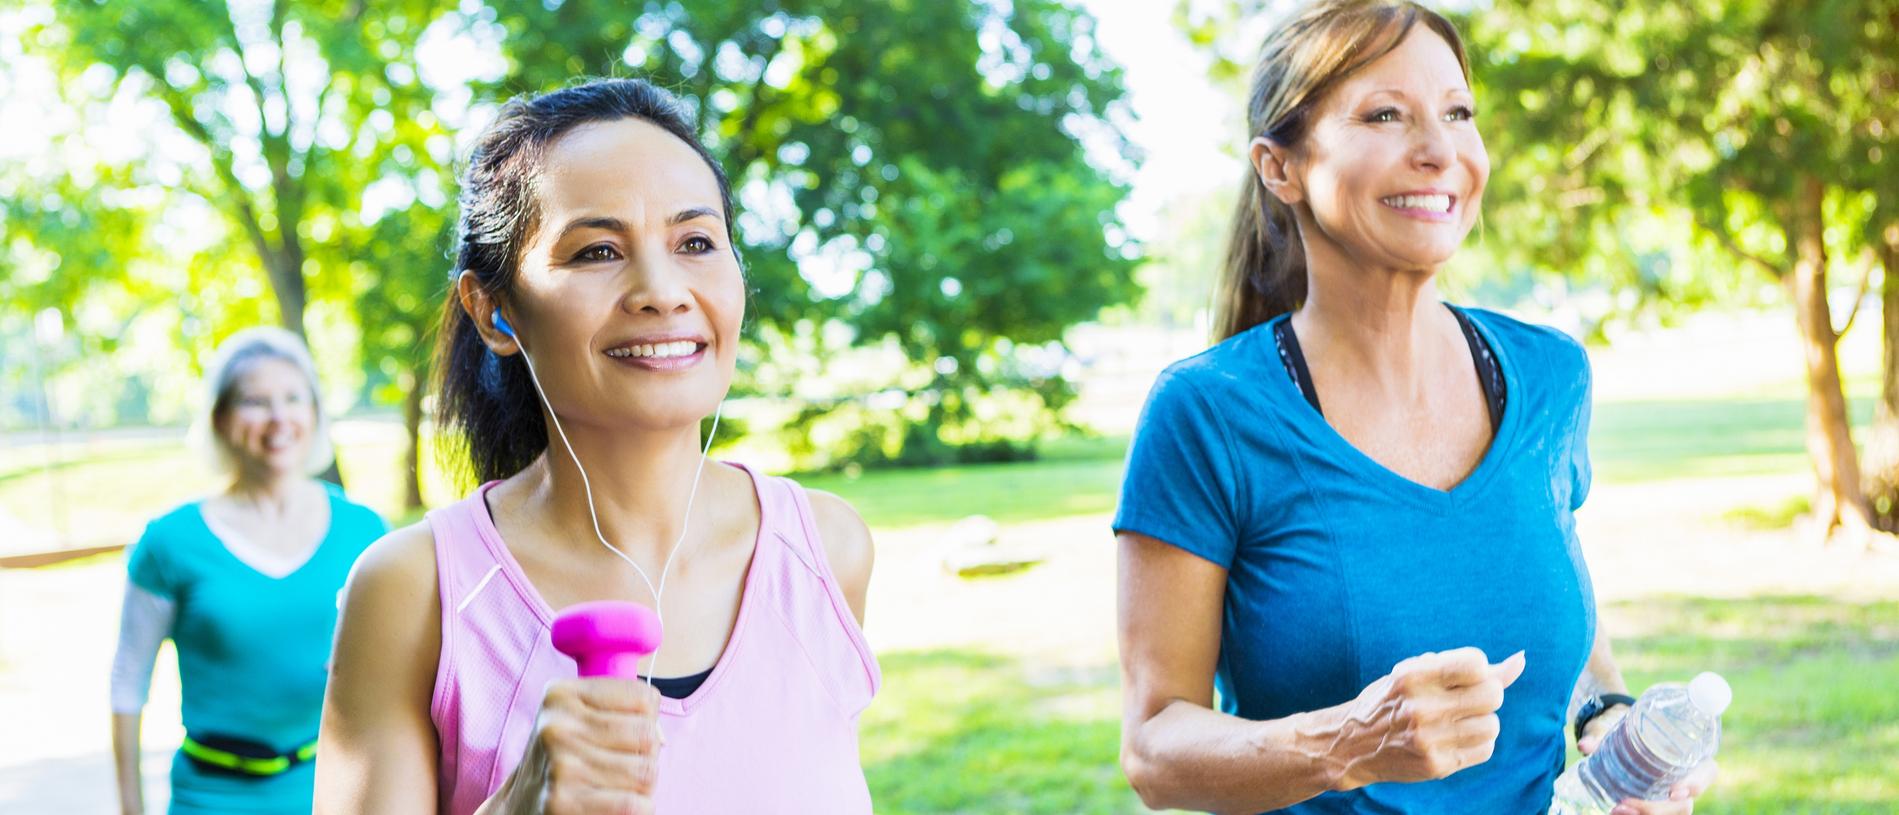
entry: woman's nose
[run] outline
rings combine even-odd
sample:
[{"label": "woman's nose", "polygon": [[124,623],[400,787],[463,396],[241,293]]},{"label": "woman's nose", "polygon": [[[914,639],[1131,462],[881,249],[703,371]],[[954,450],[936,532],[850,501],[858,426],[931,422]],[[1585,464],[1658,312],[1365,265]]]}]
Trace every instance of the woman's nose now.
[{"label": "woman's nose", "polygon": [[661,249],[650,249],[640,253],[632,263],[627,264],[629,285],[622,301],[623,308],[630,312],[662,315],[690,311],[692,299],[686,276],[671,252]]},{"label": "woman's nose", "polygon": [[1419,166],[1441,171],[1449,167],[1456,160],[1457,150],[1448,126],[1444,123],[1433,119],[1420,126],[1415,132],[1412,148],[1413,163]]}]

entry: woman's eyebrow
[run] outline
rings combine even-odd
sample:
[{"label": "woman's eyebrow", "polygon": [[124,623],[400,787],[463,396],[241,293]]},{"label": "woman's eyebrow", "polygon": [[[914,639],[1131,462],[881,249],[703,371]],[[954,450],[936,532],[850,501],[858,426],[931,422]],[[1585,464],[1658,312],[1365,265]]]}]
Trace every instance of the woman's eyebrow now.
[{"label": "woman's eyebrow", "polygon": [[709,207],[699,206],[679,211],[668,219],[667,226],[674,226],[697,218],[708,217],[723,220],[720,212]]},{"label": "woman's eyebrow", "polygon": [[574,219],[563,226],[554,239],[556,243],[564,239],[572,232],[583,229],[600,229],[625,234],[631,232],[625,222],[617,218],[602,216],[593,216]]},{"label": "woman's eyebrow", "polygon": [[[1411,98],[1404,90],[1396,88],[1381,88],[1365,92],[1360,98],[1361,102],[1380,96],[1393,96],[1402,99]],[[1472,92],[1468,86],[1459,85],[1448,87],[1442,95],[1446,97],[1455,96],[1471,96]]]},{"label": "woman's eyebrow", "polygon": [[[585,229],[599,229],[623,234],[631,234],[632,230],[626,222],[618,218],[607,216],[589,216],[577,218],[566,223],[555,236],[556,243],[566,238],[570,233]],[[720,211],[703,205],[679,211],[668,219],[667,225],[672,226],[703,217],[710,217],[722,220]]]}]

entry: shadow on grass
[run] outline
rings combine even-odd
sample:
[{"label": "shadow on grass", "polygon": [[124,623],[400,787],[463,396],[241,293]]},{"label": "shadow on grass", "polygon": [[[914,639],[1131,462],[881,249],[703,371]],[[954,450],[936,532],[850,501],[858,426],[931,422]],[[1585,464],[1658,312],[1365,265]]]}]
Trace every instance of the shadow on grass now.
[{"label": "shadow on grass", "polygon": [[1014,659],[965,650],[890,653],[879,657],[885,675],[884,689],[863,720],[863,757],[877,811],[886,815],[913,813],[1146,813],[1118,767],[1119,705],[1117,673],[1112,664],[1068,672],[1039,671]]},{"label": "shadow on grass", "polygon": [[1703,669],[1721,672],[1735,688],[1734,703],[1724,718],[1721,780],[1695,809],[1704,815],[1751,813],[1892,813],[1899,810],[1899,776],[1894,763],[1899,751],[1899,601],[1856,604],[1806,594],[1738,599],[1672,598],[1617,603],[1605,609],[1613,625],[1640,632],[1615,639],[1616,654],[1631,686],[1638,689],[1660,681],[1684,681]]}]

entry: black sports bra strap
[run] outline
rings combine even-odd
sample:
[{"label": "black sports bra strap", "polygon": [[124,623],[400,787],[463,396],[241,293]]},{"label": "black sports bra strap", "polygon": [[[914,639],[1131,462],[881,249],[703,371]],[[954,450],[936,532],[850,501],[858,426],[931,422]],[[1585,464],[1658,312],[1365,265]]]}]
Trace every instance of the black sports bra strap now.
[{"label": "black sports bra strap", "polygon": [[[1457,320],[1468,344],[1484,396],[1493,431],[1500,429],[1507,398],[1506,387],[1501,368],[1491,348],[1473,322],[1463,310],[1446,304]],[[1282,364],[1309,404],[1323,417],[1323,411],[1303,352],[1289,318],[1274,322],[1273,331]]]}]

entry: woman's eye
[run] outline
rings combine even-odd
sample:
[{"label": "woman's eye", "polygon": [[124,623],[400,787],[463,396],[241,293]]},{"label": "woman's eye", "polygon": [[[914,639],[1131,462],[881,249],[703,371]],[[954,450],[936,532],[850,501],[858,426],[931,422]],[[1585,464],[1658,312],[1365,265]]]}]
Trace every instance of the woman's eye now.
[{"label": "woman's eye", "polygon": [[681,249],[691,254],[703,254],[711,251],[715,248],[710,240],[702,236],[694,236],[689,238],[681,244]]},{"label": "woman's eye", "polygon": [[1469,106],[1457,106],[1446,114],[1446,119],[1452,121],[1468,121],[1474,119],[1474,112]]},{"label": "woman's eye", "polygon": [[605,244],[599,244],[583,249],[574,259],[582,261],[607,261],[617,259],[619,256],[612,246]]},{"label": "woman's eye", "polygon": [[1399,115],[1397,110],[1393,108],[1384,108],[1372,112],[1366,117],[1366,121],[1376,123],[1396,122]]}]

